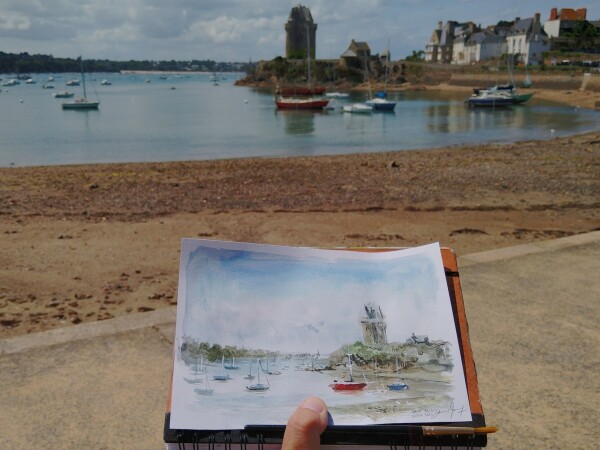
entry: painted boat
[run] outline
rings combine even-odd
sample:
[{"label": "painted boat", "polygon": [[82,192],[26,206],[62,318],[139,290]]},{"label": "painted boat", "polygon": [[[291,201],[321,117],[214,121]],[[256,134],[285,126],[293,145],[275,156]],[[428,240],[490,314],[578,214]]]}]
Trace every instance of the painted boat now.
[{"label": "painted boat", "polygon": [[336,380],[328,386],[335,391],[355,391],[364,389],[367,385],[366,378],[364,382],[358,382],[354,381],[352,369],[352,354],[348,354],[348,361],[347,366],[349,370],[350,376],[348,381],[342,380],[340,381]]},{"label": "painted boat", "polygon": [[[269,389],[271,385],[267,384],[261,383],[260,372],[260,370],[257,371],[258,375],[258,379],[256,383],[246,386],[247,391],[260,392],[265,391]],[[260,360],[257,360],[258,365],[260,366]],[[268,384],[268,379],[267,382]]]}]

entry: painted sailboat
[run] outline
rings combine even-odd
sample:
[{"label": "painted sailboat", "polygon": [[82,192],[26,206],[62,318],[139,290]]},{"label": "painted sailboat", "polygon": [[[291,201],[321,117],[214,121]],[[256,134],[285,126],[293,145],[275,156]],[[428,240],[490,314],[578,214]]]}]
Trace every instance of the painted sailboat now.
[{"label": "painted sailboat", "polygon": [[88,99],[86,90],[85,77],[83,67],[83,62],[80,56],[80,67],[82,80],[83,90],[83,97],[75,99],[74,101],[62,103],[62,109],[76,109],[81,110],[98,109],[100,101],[93,101]]},{"label": "painted sailboat", "polygon": [[213,375],[213,380],[218,381],[227,381],[231,379],[231,377],[225,372],[224,355],[222,358],[222,368],[223,372],[221,374],[217,374]]},{"label": "painted sailboat", "polygon": [[[406,390],[410,387],[399,378],[398,382],[392,383],[387,385],[388,389],[394,391],[401,391]],[[396,373],[399,374],[399,367],[397,355],[396,357]]]},{"label": "painted sailboat", "polygon": [[[257,370],[258,376],[257,383],[251,384],[246,386],[247,391],[259,392],[268,390],[270,388],[270,384],[266,384],[261,383],[260,373],[260,369],[258,372]],[[260,367],[260,360],[257,360],[257,362]],[[268,379],[267,378],[267,383],[268,383]]]},{"label": "painted sailboat", "polygon": [[239,370],[240,368],[240,367],[235,365],[235,357],[232,357],[232,361],[231,364],[224,365],[224,368],[227,370]]},{"label": "painted sailboat", "polygon": [[249,365],[248,374],[243,378],[248,380],[252,380],[256,377],[252,374],[252,364],[250,361]]},{"label": "painted sailboat", "polygon": [[192,364],[191,369],[192,377],[184,377],[185,381],[191,384],[199,384],[203,382],[203,380],[199,375],[204,372],[203,361],[201,356],[199,364],[197,360]]},{"label": "painted sailboat", "polygon": [[351,354],[348,354],[348,361],[347,366],[349,370],[349,380],[334,380],[334,382],[328,385],[334,390],[337,391],[350,391],[361,390],[367,386],[366,377],[364,382],[356,382],[353,377],[352,367],[352,363]]},{"label": "painted sailboat", "polygon": [[204,373],[204,387],[200,388],[195,388],[194,391],[196,394],[203,395],[212,395],[214,391],[214,389],[210,387],[209,381],[208,378],[208,373],[206,370]]}]

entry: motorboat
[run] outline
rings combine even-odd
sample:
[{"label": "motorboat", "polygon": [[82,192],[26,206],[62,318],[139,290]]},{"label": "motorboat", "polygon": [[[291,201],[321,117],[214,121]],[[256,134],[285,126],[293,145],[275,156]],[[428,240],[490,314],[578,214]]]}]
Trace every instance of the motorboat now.
[{"label": "motorboat", "polygon": [[344,105],[342,109],[343,109],[343,112],[348,113],[358,113],[367,114],[372,113],[373,109],[373,107],[365,103],[353,103],[355,104]]},{"label": "motorboat", "polygon": [[56,98],[72,98],[74,95],[75,94],[67,91],[61,91],[63,92],[58,92],[53,94],[53,97]]}]

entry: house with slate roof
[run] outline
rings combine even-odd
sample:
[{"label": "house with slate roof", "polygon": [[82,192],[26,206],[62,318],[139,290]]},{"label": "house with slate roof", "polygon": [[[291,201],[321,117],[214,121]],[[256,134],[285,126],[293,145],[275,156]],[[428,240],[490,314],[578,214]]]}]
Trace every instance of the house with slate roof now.
[{"label": "house with slate roof", "polygon": [[371,51],[369,46],[367,42],[359,42],[352,39],[350,44],[347,50],[339,56],[342,62],[348,67],[357,68],[364,68],[367,61],[369,61],[371,57]]},{"label": "house with slate roof", "polygon": [[506,53],[507,47],[506,39],[502,36],[497,35],[489,31],[486,30],[474,33],[468,38],[464,45],[464,51],[466,62],[466,64],[474,63],[500,57],[502,54]]},{"label": "house with slate roof", "polygon": [[[471,22],[461,23],[454,21],[447,21],[444,26],[440,20],[437,28],[433,33],[426,47],[425,56],[425,61],[441,63],[452,63],[454,56],[454,44],[457,38],[462,38],[478,30],[475,24]],[[465,43],[464,39],[458,42]]]},{"label": "house with slate roof", "polygon": [[508,54],[516,55],[518,63],[527,65],[540,63],[543,59],[543,53],[551,49],[549,38],[542,28],[540,18],[540,14],[537,12],[533,18],[522,19],[516,20],[512,29],[506,37]]}]

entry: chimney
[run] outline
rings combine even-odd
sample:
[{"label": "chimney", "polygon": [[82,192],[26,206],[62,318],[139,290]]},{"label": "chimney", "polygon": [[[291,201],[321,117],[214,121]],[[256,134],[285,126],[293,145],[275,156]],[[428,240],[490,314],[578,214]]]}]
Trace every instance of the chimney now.
[{"label": "chimney", "polygon": [[442,30],[443,26],[443,22],[441,21],[439,21],[438,24],[438,30]]},{"label": "chimney", "polygon": [[586,8],[581,8],[576,10],[578,20],[586,20],[587,10]]},{"label": "chimney", "polygon": [[541,28],[540,13],[535,13],[532,27],[532,31],[534,34],[538,34],[541,32]]},{"label": "chimney", "polygon": [[557,8],[552,8],[550,14],[549,20],[557,20],[558,18],[558,12]]}]

